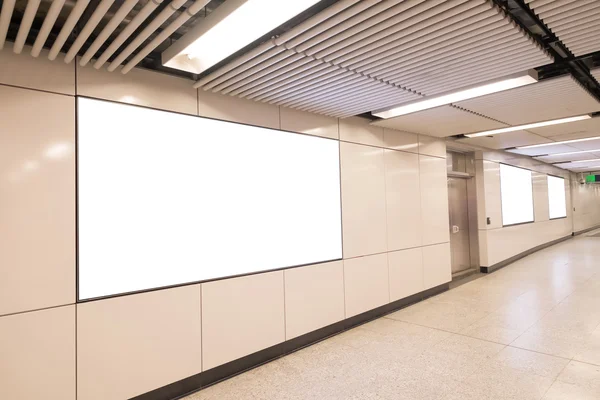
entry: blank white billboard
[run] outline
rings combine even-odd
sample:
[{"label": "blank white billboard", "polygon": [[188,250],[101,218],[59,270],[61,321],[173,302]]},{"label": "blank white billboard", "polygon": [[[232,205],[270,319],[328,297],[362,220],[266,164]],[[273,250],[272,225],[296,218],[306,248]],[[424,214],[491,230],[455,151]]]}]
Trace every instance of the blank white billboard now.
[{"label": "blank white billboard", "polygon": [[338,259],[342,257],[339,153],[339,143],[334,140],[166,112],[102,101],[79,98],[78,103],[78,243],[79,299],[86,299]]},{"label": "blank white billboard", "polygon": [[549,211],[549,219],[563,218],[567,216],[566,201],[566,197],[565,182],[564,178],[557,177],[553,176],[548,176],[548,189]]},{"label": "blank white billboard", "polygon": [[522,223],[533,222],[534,218],[533,192],[532,177],[531,171],[503,164],[500,164],[500,175],[501,191],[502,213],[503,225],[510,225]]}]

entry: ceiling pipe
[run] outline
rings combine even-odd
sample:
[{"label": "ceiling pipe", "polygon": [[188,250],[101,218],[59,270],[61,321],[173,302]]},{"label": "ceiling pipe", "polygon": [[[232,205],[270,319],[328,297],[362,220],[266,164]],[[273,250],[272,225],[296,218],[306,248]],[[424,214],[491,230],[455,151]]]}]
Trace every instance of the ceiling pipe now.
[{"label": "ceiling pipe", "polygon": [[168,26],[147,45],[139,52],[122,68],[121,72],[124,74],[128,72],[140,62],[152,51],[157,47],[186,22],[205,7],[210,0],[198,0],[183,12]]},{"label": "ceiling pipe", "polygon": [[138,0],[126,0],[112,17],[81,58],[79,62],[80,66],[86,66],[92,58],[109,37],[110,36],[138,2]]},{"label": "ceiling pipe", "polygon": [[204,91],[217,86],[212,81],[223,76],[235,68],[242,67],[248,61],[254,58],[260,58],[256,63],[264,61],[263,53],[285,43],[300,34],[306,32],[323,21],[333,16],[343,10],[355,4],[359,0],[342,0],[334,4],[318,14],[310,18],[279,37],[276,42],[272,40],[264,43],[253,50],[245,54],[228,64],[220,68],[199,80],[192,86],[195,88],[203,87]]},{"label": "ceiling pipe", "polygon": [[103,52],[93,65],[95,69],[100,69],[107,61],[120,47],[135,31],[151,14],[162,2],[164,0],[150,0],[135,16],[130,23],[128,23],[125,27],[111,43],[107,49]]},{"label": "ceiling pipe", "polygon": [[146,39],[160,28],[164,22],[176,12],[187,0],[174,0],[165,8],[161,11],[157,17],[153,19],[117,57],[109,64],[108,71],[113,71],[127,59],[137,48],[143,44]]},{"label": "ceiling pipe", "polygon": [[0,51],[4,46],[4,42],[5,44],[7,34],[14,8],[15,4],[15,0],[4,0],[0,13]]},{"label": "ceiling pipe", "polygon": [[101,0],[101,1],[88,20],[74,42],[69,49],[64,59],[64,63],[69,63],[76,57],[78,52],[85,43],[103,17],[112,5],[115,0]]},{"label": "ceiling pipe", "polygon": [[[19,54],[22,52],[25,43],[33,22],[36,13],[40,4],[40,0],[29,0],[26,7],[14,44],[13,49],[14,53]],[[0,44],[0,49],[2,47]]]},{"label": "ceiling pipe", "polygon": [[48,57],[51,60],[55,60],[67,39],[86,8],[90,0],[78,0],[73,7],[65,23],[61,29],[49,52]]},{"label": "ceiling pipe", "polygon": [[31,51],[31,55],[34,57],[38,57],[55,22],[64,4],[65,0],[54,0],[51,5],[47,13],[41,28],[37,36]]}]

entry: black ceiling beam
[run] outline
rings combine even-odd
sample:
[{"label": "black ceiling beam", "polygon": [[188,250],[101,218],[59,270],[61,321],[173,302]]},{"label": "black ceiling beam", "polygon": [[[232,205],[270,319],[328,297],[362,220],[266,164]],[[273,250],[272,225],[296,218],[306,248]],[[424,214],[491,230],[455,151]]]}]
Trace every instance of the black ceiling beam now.
[{"label": "black ceiling beam", "polygon": [[[511,18],[516,23],[524,30],[544,49],[554,58],[555,63],[537,68],[541,79],[549,78],[570,73],[596,100],[600,101],[600,85],[591,74],[585,59],[581,57],[575,57],[567,47],[562,42],[540,19],[529,7],[523,0],[491,0],[498,6],[506,12]],[[597,61],[600,65],[600,56]]]}]

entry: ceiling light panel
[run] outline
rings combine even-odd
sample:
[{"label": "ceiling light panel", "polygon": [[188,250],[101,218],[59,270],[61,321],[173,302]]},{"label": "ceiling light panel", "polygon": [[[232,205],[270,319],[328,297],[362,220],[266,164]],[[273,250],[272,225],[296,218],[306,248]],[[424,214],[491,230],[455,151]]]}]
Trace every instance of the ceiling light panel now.
[{"label": "ceiling light panel", "polygon": [[499,135],[488,136],[473,138],[458,139],[458,142],[484,147],[497,150],[520,146],[546,143],[551,142],[551,140],[540,136],[525,130],[520,130],[518,131],[510,132]]},{"label": "ceiling light panel", "polygon": [[445,94],[434,96],[429,96],[415,102],[383,111],[373,112],[373,115],[380,118],[390,118],[441,106],[459,102],[463,100],[474,98],[486,95],[532,84],[537,82],[537,78],[527,73],[497,81]]},{"label": "ceiling light panel", "polygon": [[591,116],[586,114],[586,115],[575,116],[571,117],[542,121],[521,125],[512,126],[490,130],[478,132],[470,133],[466,133],[465,136],[471,138],[488,136],[500,134],[522,130],[525,130],[542,127],[570,123],[587,119],[591,119]]},{"label": "ceiling light panel", "polygon": [[506,125],[488,118],[450,106],[443,106],[397,117],[378,121],[372,123],[373,125],[387,128],[439,137],[446,137],[456,135],[473,128],[486,129],[492,129],[506,127]]},{"label": "ceiling light panel", "polygon": [[600,103],[590,95],[570,76],[566,76],[558,78],[547,80],[531,85],[525,86],[456,103],[460,107],[485,115],[512,125],[517,125],[560,118],[580,114],[584,114],[600,110]]},{"label": "ceiling light panel", "polygon": [[[417,100],[424,96],[431,96],[476,86],[552,62],[551,58],[532,41],[491,2],[486,0],[380,0],[346,1],[342,0],[278,37],[266,42],[202,77],[195,85],[202,89],[342,118]],[[329,73],[335,80],[321,78]]]},{"label": "ceiling light panel", "polygon": [[529,146],[519,147],[508,151],[520,154],[532,156],[550,155],[583,150],[592,150],[600,148],[600,136],[570,140]]},{"label": "ceiling light panel", "polygon": [[575,56],[579,56],[600,50],[600,3],[596,0],[573,0],[569,1],[559,0],[542,1],[538,0],[524,0],[529,6],[552,31],[569,49]]},{"label": "ceiling light panel", "polygon": [[539,156],[534,158],[547,163],[555,163],[573,161],[578,161],[588,159],[592,157],[596,157],[600,158],[600,147],[599,149],[589,150],[585,150],[573,151],[569,152],[550,155]]}]

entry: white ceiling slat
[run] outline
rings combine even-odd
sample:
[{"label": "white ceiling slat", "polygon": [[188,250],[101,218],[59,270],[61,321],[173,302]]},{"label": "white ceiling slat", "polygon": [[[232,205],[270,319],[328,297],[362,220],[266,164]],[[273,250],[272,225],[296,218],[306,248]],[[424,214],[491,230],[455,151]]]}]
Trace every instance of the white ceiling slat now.
[{"label": "white ceiling slat", "polygon": [[487,137],[480,137],[463,139],[459,139],[458,142],[463,142],[472,145],[485,147],[493,149],[503,149],[520,146],[540,144],[552,142],[551,140],[527,131],[516,131]]},{"label": "white ceiling slat", "polygon": [[14,8],[15,4],[15,0],[4,0],[0,12],[0,50],[3,49],[5,42],[10,23]]},{"label": "white ceiling slat", "polygon": [[600,3],[596,0],[552,0],[542,3],[534,1],[529,3],[529,6],[539,17],[556,35],[575,56],[581,56],[585,54],[600,50],[600,31],[598,28],[600,25]]},{"label": "white ceiling slat", "polygon": [[284,48],[281,58],[267,62],[268,57],[261,56],[258,62],[254,59],[232,60],[237,66],[228,75],[199,83],[214,91],[278,105],[334,116],[358,114],[395,105],[449,90],[486,82],[552,62],[550,57],[489,0],[458,0],[444,1],[407,0],[402,2],[377,2],[358,13],[346,10],[348,18],[340,18],[340,13],[329,15],[336,20],[316,32],[307,31],[307,38],[293,39],[283,46],[275,45],[274,49]]}]

